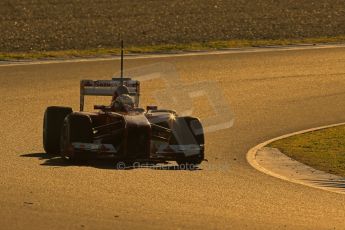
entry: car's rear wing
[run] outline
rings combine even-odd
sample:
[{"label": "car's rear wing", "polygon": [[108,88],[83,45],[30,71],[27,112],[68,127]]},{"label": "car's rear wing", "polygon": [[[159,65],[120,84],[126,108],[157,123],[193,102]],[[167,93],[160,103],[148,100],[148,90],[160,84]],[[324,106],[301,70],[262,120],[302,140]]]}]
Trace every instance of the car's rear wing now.
[{"label": "car's rear wing", "polygon": [[111,80],[81,80],[80,87],[80,111],[83,111],[84,107],[84,104],[85,96],[91,95],[94,96],[114,96],[114,94],[117,88],[122,84],[128,87],[130,95],[131,96],[133,97],[135,104],[136,107],[139,107],[140,86],[140,82],[136,80],[133,80],[129,78],[114,78]]}]

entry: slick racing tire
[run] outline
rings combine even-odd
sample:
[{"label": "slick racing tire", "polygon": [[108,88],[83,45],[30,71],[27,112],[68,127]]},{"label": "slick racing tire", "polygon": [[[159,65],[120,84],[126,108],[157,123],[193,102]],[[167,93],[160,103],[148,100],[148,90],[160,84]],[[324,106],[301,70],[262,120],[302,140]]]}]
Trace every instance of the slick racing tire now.
[{"label": "slick racing tire", "polygon": [[[171,144],[183,144],[181,145],[196,144],[202,147],[200,152],[197,156],[193,156],[181,158],[176,161],[178,165],[183,166],[190,167],[192,168],[197,165],[201,164],[204,159],[204,134],[202,125],[198,118],[191,117],[178,117],[174,126],[177,124],[180,128],[173,128],[173,132],[174,136]],[[186,136],[187,133],[190,136]]]},{"label": "slick racing tire", "polygon": [[60,144],[61,128],[63,124],[65,117],[72,113],[72,108],[66,107],[52,106],[47,108],[44,114],[43,127],[43,146],[46,153],[51,154],[59,154],[60,152]]},{"label": "slick racing tire", "polygon": [[61,155],[66,158],[72,161],[77,161],[83,159],[85,154],[81,152],[76,152],[69,149],[73,142],[88,143],[93,143],[93,135],[92,122],[90,117],[84,114],[72,113],[65,120],[62,128],[60,148],[61,148]]}]

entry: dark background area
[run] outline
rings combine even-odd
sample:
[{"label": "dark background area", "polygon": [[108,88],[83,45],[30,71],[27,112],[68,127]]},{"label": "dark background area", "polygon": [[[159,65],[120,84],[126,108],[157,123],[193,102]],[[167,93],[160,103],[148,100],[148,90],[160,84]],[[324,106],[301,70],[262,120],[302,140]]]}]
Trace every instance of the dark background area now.
[{"label": "dark background area", "polygon": [[119,34],[122,34],[127,45],[139,45],[170,44],[219,40],[242,39],[267,39],[300,38],[327,36],[345,35],[345,0],[190,0],[184,1],[172,0],[166,1],[160,0],[37,0],[0,0],[0,51],[56,50],[65,49],[85,49],[103,47],[117,47],[119,43]]}]

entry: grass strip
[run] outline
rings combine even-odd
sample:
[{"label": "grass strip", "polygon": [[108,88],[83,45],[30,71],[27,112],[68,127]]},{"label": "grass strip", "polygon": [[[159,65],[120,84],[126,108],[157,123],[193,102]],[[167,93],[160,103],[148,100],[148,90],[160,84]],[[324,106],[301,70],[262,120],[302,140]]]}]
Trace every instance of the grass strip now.
[{"label": "grass strip", "polygon": [[[218,50],[232,48],[241,48],[250,47],[284,45],[309,44],[341,43],[345,43],[345,34],[344,36],[297,39],[275,39],[257,40],[240,40],[218,41],[203,42],[184,44],[170,44],[146,46],[134,46],[126,47],[126,54],[139,54],[162,53],[170,53],[194,51]],[[95,49],[75,50],[42,51],[14,52],[0,52],[0,61],[32,60],[43,59],[56,59],[79,58],[104,57],[119,55],[121,50],[118,48],[93,48]]]}]

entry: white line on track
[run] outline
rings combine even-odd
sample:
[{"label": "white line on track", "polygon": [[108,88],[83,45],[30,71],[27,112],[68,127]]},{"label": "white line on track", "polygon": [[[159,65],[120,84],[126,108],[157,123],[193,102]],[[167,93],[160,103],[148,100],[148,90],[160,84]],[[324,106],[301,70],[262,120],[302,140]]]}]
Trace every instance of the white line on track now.
[{"label": "white line on track", "polygon": [[[282,51],[306,50],[317,49],[341,48],[345,48],[345,44],[325,44],[321,45],[315,44],[305,44],[301,45],[279,46],[256,47],[244,48],[234,48],[215,51],[201,51],[187,52],[167,54],[152,54],[130,55],[126,55],[126,59],[146,59],[161,58],[178,57],[195,56],[218,55],[230,54],[247,53],[275,52]],[[91,62],[106,61],[119,60],[121,56],[111,56],[113,57],[93,58],[80,58],[74,59],[52,60],[28,61],[0,61],[0,67],[16,66],[21,65],[34,65],[49,64],[70,63]]]}]

